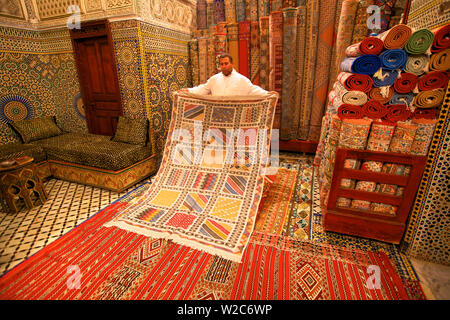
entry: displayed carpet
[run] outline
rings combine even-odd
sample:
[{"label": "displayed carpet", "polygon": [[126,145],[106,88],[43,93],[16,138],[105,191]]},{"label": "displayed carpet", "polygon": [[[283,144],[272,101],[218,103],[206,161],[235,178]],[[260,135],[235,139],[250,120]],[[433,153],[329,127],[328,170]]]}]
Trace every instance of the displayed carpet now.
[{"label": "displayed carpet", "polygon": [[183,245],[187,245],[235,261],[239,261],[253,227],[263,188],[262,170],[267,164],[267,152],[270,141],[270,135],[277,96],[273,95],[261,96],[222,97],[175,93],[170,127],[162,162],[156,177],[156,181],[147,193],[138,199],[107,226],[115,226],[151,237],[166,238]]},{"label": "displayed carpet", "polygon": [[203,29],[207,28],[207,1],[205,0],[198,0],[196,5],[197,19],[197,28],[199,29]]},{"label": "displayed carpet", "polygon": [[225,21],[225,5],[224,0],[214,0],[214,18],[215,24]]},{"label": "displayed carpet", "polygon": [[[213,2],[221,5],[225,4],[224,16],[227,29],[232,30],[227,39],[228,50],[234,58],[234,66],[237,71],[246,76],[254,83],[269,91],[276,91],[281,95],[275,116],[274,129],[280,129],[280,139],[285,140],[304,140],[315,141],[319,140],[322,132],[322,117],[326,113],[328,93],[340,71],[339,66],[344,57],[351,57],[343,71],[364,73],[371,76],[378,70],[382,60],[378,55],[384,40],[386,49],[400,49],[405,44],[395,48],[406,35],[409,39],[408,30],[402,32],[400,37],[398,32],[402,27],[375,37],[366,38],[370,31],[367,24],[369,17],[373,17],[374,12],[366,12],[370,5],[376,5],[381,13],[381,27],[374,31],[383,32],[388,26],[396,28],[400,20],[400,14],[404,7],[404,1],[358,0],[307,1],[303,0],[226,0]],[[402,59],[397,57],[398,51],[385,53],[383,67],[389,72],[397,69],[390,62],[393,57],[399,62],[404,63],[404,53]],[[204,31],[215,26],[203,21],[210,15],[206,14],[206,18],[198,15],[198,29],[194,31],[194,38],[206,36]],[[439,53],[441,57],[433,60],[433,68],[442,68],[450,61],[445,53]],[[427,40],[421,30],[417,35],[410,52],[416,52],[422,40]],[[421,59],[419,55],[406,61],[407,67],[412,70],[419,69],[415,63]],[[384,81],[376,76],[375,83],[380,86],[390,85],[390,81],[395,80],[393,75]],[[440,50],[445,46],[445,29],[436,48]],[[213,0],[196,4],[201,9],[207,5]],[[421,104],[429,98],[429,94],[416,103]],[[431,97],[436,100],[441,97],[435,95]],[[249,36],[247,25],[251,23]],[[238,36],[238,27],[236,23],[240,24],[240,31]],[[384,79],[385,72],[379,76]],[[293,19],[296,11],[297,19]],[[256,36],[258,28],[260,35]]]},{"label": "displayed carpet", "polygon": [[239,73],[245,76],[245,77],[250,78],[250,69],[249,65],[250,59],[250,47],[251,25],[251,21],[244,21],[239,23]]},{"label": "displayed carpet", "polygon": [[269,20],[269,91],[276,91],[280,95],[275,116],[274,125],[273,129],[280,129],[281,113],[283,78],[282,80],[283,66],[283,16],[282,11],[274,11],[270,13]]},{"label": "displayed carpet", "polygon": [[313,176],[313,205],[311,227],[312,228],[311,239],[315,242],[344,247],[348,249],[354,249],[366,251],[379,251],[383,252],[388,256],[401,280],[409,298],[415,300],[427,300],[420,283],[418,276],[415,271],[411,262],[405,254],[401,253],[399,247],[391,244],[369,239],[356,237],[348,235],[332,232],[326,232],[323,227],[324,215],[321,208],[321,198],[319,184],[319,176],[316,170]]},{"label": "displayed carpet", "polygon": [[255,231],[273,234],[282,234],[284,226],[289,218],[289,207],[293,194],[297,176],[297,171],[281,168],[280,167],[267,196],[268,197],[261,202],[261,210],[259,213],[255,223]]},{"label": "displayed carpet", "polygon": [[260,54],[260,40],[259,21],[251,21],[250,44],[250,76],[249,78],[253,84],[260,85],[260,59],[261,61]]},{"label": "displayed carpet", "polygon": [[282,234],[300,240],[306,240],[311,238],[312,196],[313,162],[313,156],[295,157],[290,157],[284,154],[280,154],[280,167],[297,170],[297,177],[296,182],[289,206],[290,213],[289,218],[284,226]]},{"label": "displayed carpet", "polygon": [[236,71],[239,72],[239,24],[237,23],[230,23],[226,25],[227,31],[227,37],[228,53],[232,56],[233,60],[233,65]]},{"label": "displayed carpet", "polygon": [[198,44],[198,40],[196,39],[192,39],[194,40],[189,41],[189,48],[190,68],[193,86],[197,86],[200,84],[199,81],[200,77],[199,70],[199,64],[198,49],[199,51]]},{"label": "displayed carpet", "polygon": [[297,138],[301,140],[308,140],[312,108],[313,94],[315,71],[316,59],[318,58],[317,53],[317,47],[319,23],[319,0],[311,0],[306,3],[306,28],[305,51],[304,70],[308,72],[304,72],[302,82],[302,96],[300,108],[299,126],[298,129]]},{"label": "displayed carpet", "polygon": [[296,49],[295,84],[295,101],[294,103],[296,107],[291,115],[290,123],[291,123],[290,135],[290,139],[297,139],[298,135],[298,130],[300,122],[300,117],[302,108],[301,107],[304,100],[302,92],[303,88],[303,80],[305,72],[306,36],[306,4],[302,0],[297,9],[297,30]]},{"label": "displayed carpet", "polygon": [[259,22],[260,32],[260,62],[259,66],[260,70],[260,85],[262,89],[268,90],[269,86],[269,55],[269,16],[265,17],[261,17]]},{"label": "displayed carpet", "polygon": [[[294,238],[279,228],[283,234],[269,234],[254,230],[243,255],[242,263],[238,263],[178,244],[173,241],[146,237],[114,227],[104,227],[105,223],[118,216],[150,190],[151,184],[145,184],[130,192],[43,249],[10,271],[0,278],[0,299],[29,299],[94,300],[175,299],[201,300],[206,299],[297,300],[320,299],[425,299],[422,290],[409,260],[398,252],[395,246],[380,242],[332,233],[326,233],[322,231],[320,207],[317,203],[317,178],[313,178],[312,157],[292,156],[280,154],[279,182],[283,185],[303,185],[302,189],[309,189],[313,218],[313,240],[300,241],[298,237]],[[380,266],[380,289],[370,289],[373,278],[368,266]],[[262,217],[275,220],[280,211],[271,211],[272,207],[261,203],[259,210]],[[285,176],[297,172],[297,183],[285,183]],[[293,190],[291,199],[301,194]],[[305,170],[309,173],[298,179]],[[279,188],[275,187],[274,193],[280,193]],[[271,218],[265,209],[273,213]],[[312,187],[315,193],[310,193]]]},{"label": "displayed carpet", "polygon": [[320,136],[321,122],[326,104],[328,90],[329,74],[329,70],[331,65],[334,33],[335,15],[337,0],[319,1],[319,21],[317,35],[317,46],[315,50],[317,57],[315,65],[314,78],[313,95],[311,105],[311,116],[309,129],[308,140],[317,141]]},{"label": "displayed carpet", "polygon": [[282,79],[281,116],[280,139],[285,140],[289,140],[291,137],[293,115],[298,107],[295,103],[296,81],[296,74],[290,70],[296,70],[296,52],[297,47],[292,45],[297,39],[297,8],[286,8],[282,10],[283,16],[283,48],[282,75],[283,79]]},{"label": "displayed carpet", "polygon": [[199,81],[200,83],[204,83],[207,81],[208,77],[208,38],[206,37],[202,37],[198,39],[198,46],[199,68]]},{"label": "displayed carpet", "polygon": [[[387,256],[381,252],[367,252],[305,241],[300,241],[287,237],[254,232],[244,253],[242,264],[234,262],[165,240],[148,238],[116,228],[104,228],[102,224],[132,203],[121,199],[105,209],[12,270],[0,279],[0,298],[7,300],[13,299],[28,300],[138,300],[163,299],[167,300],[240,299],[254,300],[361,299],[408,299],[406,291]],[[380,266],[380,287],[372,289],[366,285],[371,282],[368,266]]]},{"label": "displayed carpet", "polygon": [[236,23],[236,0],[226,0],[224,1],[225,5],[225,21],[227,21],[229,23]]}]

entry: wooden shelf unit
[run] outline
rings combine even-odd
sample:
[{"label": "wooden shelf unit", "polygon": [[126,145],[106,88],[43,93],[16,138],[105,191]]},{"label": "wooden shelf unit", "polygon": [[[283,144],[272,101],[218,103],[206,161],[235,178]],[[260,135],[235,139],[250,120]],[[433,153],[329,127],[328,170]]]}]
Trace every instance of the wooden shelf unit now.
[{"label": "wooden shelf unit", "polygon": [[[425,167],[427,157],[385,152],[379,152],[337,148],[335,163],[326,213],[324,219],[324,230],[330,231],[383,241],[396,244],[400,243],[406,227],[406,223]],[[408,176],[349,169],[344,168],[345,159],[355,159],[363,161],[376,161],[386,163],[393,163],[411,166],[411,170]],[[383,184],[390,184],[400,186],[405,188],[402,196],[398,196],[375,192],[360,191],[341,187],[341,179],[351,179],[367,181],[372,181]],[[362,210],[346,207],[337,207],[337,201],[339,197],[382,203],[398,206],[396,214],[392,215],[366,210]]]}]

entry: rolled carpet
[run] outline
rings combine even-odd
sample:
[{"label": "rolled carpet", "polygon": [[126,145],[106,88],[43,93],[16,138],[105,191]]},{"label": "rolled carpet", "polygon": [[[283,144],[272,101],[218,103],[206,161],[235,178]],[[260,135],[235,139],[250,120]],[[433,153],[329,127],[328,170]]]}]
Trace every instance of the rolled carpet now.
[{"label": "rolled carpet", "polygon": [[427,66],[427,65],[430,60],[429,56],[424,54],[420,55],[411,55],[409,56],[405,66],[404,71],[409,72],[407,73],[412,73],[418,76],[424,74]]},{"label": "rolled carpet", "polygon": [[388,50],[394,49],[398,49],[402,48],[406,44],[410,37],[412,33],[411,28],[403,24],[399,24],[377,36],[384,42],[384,48]]},{"label": "rolled carpet", "polygon": [[418,89],[421,91],[426,91],[440,88],[444,88],[446,87],[449,80],[449,73],[444,71],[433,71],[431,72],[426,74],[420,77],[418,81]]},{"label": "rolled carpet", "polygon": [[342,72],[337,76],[337,80],[348,90],[354,90],[361,91],[366,93],[370,91],[372,87],[373,83],[372,79],[370,76],[363,74],[357,74],[346,72]]},{"label": "rolled carpet", "polygon": [[404,72],[400,74],[400,75],[396,80],[394,84],[394,90],[399,93],[408,93],[414,90],[417,84],[418,80],[418,79],[417,75],[411,73],[405,72]]},{"label": "rolled carpet", "polygon": [[340,65],[341,70],[345,72],[350,72],[360,74],[372,75],[381,68],[381,62],[380,58],[376,55],[361,55],[363,56],[348,58],[344,59]]},{"label": "rolled carpet", "polygon": [[448,48],[450,47],[450,24],[448,24],[444,26],[439,28],[433,32],[434,34],[434,39],[431,48],[431,53],[435,53]]},{"label": "rolled carpet", "polygon": [[385,93],[383,91],[381,88],[372,88],[368,95],[370,100],[371,99],[378,101],[383,104],[389,102],[392,97],[394,93],[394,89],[392,87],[388,87]]},{"label": "rolled carpet", "polygon": [[450,49],[446,49],[444,50],[439,52],[432,55],[431,55],[429,63],[429,69],[432,71],[445,71],[450,70]]},{"label": "rolled carpet", "polygon": [[412,116],[412,118],[417,119],[436,119],[438,116],[438,109],[436,108],[427,108],[429,109],[416,108],[413,113]]},{"label": "rolled carpet", "polygon": [[411,112],[410,112],[405,104],[397,104],[395,105],[388,105],[387,107],[388,111],[384,119],[385,120],[389,122],[394,123],[400,121],[404,121],[410,118],[411,116]]},{"label": "rolled carpet", "polygon": [[415,94],[411,92],[407,93],[401,93],[395,92],[393,96],[389,102],[390,105],[403,104],[407,105],[409,106],[412,102],[414,98]]},{"label": "rolled carpet", "polygon": [[361,119],[364,117],[364,113],[361,106],[354,105],[348,104],[343,104],[338,107],[337,114],[338,115],[340,119]]},{"label": "rolled carpet", "polygon": [[362,108],[364,115],[371,119],[375,120],[380,119],[386,115],[388,111],[387,106],[376,100],[370,100],[362,106]]},{"label": "rolled carpet", "polygon": [[422,54],[426,52],[430,47],[433,42],[434,34],[430,30],[426,29],[421,29],[414,32],[411,36],[406,44],[405,43],[404,50],[409,54],[414,54],[412,55]]},{"label": "rolled carpet", "polygon": [[418,108],[435,108],[439,107],[442,103],[444,98],[444,90],[442,89],[434,89],[436,90],[423,91],[416,95],[415,99],[414,97],[413,105]]},{"label": "rolled carpet", "polygon": [[380,56],[381,61],[384,69],[392,70],[397,69],[403,69],[405,66],[408,59],[408,56],[406,52],[402,49],[390,49],[392,50],[387,50],[383,52]]},{"label": "rolled carpet", "polygon": [[363,39],[361,42],[353,44],[346,48],[345,53],[347,56],[352,57],[357,57],[363,55],[371,54],[376,55],[380,54],[383,49],[383,41],[380,39],[376,37],[371,37],[371,36]]},{"label": "rolled carpet", "polygon": [[367,95],[364,92],[360,91],[350,91],[345,88],[339,81],[335,81],[334,89],[337,95],[344,104],[349,104],[356,105],[360,106],[366,103],[368,99]]},{"label": "rolled carpet", "polygon": [[380,87],[393,86],[398,76],[399,72],[396,70],[391,70],[383,69],[378,72],[376,72],[372,78],[374,87]]}]

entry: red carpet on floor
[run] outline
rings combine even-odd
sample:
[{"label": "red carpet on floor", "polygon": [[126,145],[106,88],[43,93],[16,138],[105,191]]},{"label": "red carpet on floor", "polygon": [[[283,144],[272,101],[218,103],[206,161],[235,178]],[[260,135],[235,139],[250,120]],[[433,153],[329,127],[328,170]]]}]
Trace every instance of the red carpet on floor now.
[{"label": "red carpet on floor", "polygon": [[[300,241],[284,236],[254,232],[244,253],[242,263],[234,262],[161,239],[152,239],[116,228],[108,228],[101,226],[128,205],[126,201],[120,199],[11,270],[0,278],[0,299],[50,300],[91,299],[127,300],[140,299],[224,299],[292,300],[317,299],[382,299],[409,299],[402,283],[385,253],[380,252],[367,252],[308,241]],[[373,273],[373,266],[379,267],[379,277]],[[373,283],[376,288],[370,288]]]}]

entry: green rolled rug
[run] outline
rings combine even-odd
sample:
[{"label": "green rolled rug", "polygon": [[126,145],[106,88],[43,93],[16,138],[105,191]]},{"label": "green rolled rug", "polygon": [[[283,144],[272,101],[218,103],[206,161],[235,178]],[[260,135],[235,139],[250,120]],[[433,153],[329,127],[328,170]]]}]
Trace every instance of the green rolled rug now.
[{"label": "green rolled rug", "polygon": [[434,34],[430,30],[426,29],[421,29],[414,32],[411,36],[406,44],[405,43],[404,50],[409,54],[417,55],[425,53],[430,47],[433,42],[434,38]]}]

